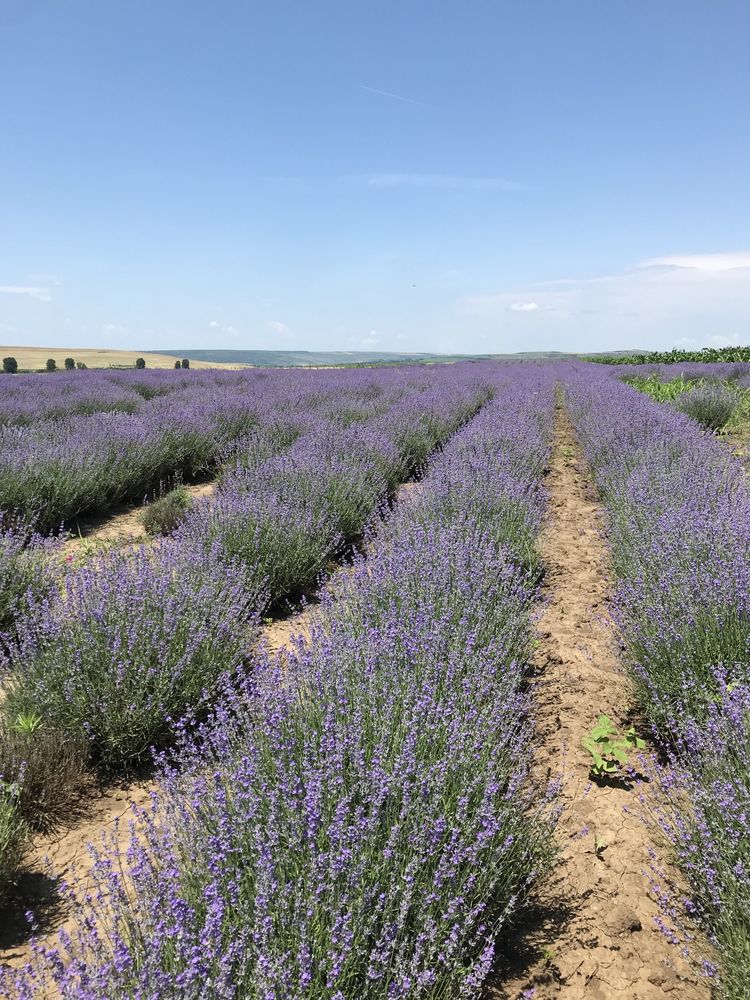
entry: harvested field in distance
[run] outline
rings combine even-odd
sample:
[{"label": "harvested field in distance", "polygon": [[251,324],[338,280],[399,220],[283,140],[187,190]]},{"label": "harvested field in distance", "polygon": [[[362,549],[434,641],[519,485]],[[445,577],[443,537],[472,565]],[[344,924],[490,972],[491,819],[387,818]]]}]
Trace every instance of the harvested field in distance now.
[{"label": "harvested field in distance", "polygon": [[[27,347],[23,346],[0,346],[0,358],[9,356],[17,358],[19,369],[43,370],[48,359],[54,359],[59,370],[64,369],[64,358],[69,357],[86,364],[89,369],[129,366],[134,367],[137,358],[143,357],[148,368],[173,368],[178,357],[144,351],[133,351],[113,349]],[[236,369],[244,367],[241,363],[227,363],[196,360],[190,362],[190,367],[197,369]]]}]

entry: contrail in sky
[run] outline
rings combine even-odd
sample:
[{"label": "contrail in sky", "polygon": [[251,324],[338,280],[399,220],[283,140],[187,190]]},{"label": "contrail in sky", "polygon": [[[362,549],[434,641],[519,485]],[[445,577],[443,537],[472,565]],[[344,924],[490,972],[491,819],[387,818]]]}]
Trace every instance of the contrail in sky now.
[{"label": "contrail in sky", "polygon": [[360,89],[364,90],[368,92],[418,106],[427,106],[422,102],[411,98],[363,85],[359,85]]}]

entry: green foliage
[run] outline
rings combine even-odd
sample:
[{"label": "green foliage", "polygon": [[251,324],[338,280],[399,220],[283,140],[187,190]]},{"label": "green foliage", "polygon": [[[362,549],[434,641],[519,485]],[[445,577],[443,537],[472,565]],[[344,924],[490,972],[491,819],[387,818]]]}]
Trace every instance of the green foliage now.
[{"label": "green foliage", "polygon": [[185,358],[183,358],[181,362],[180,367],[183,369],[189,369],[190,365],[189,359]]},{"label": "green foliage", "polygon": [[686,378],[683,373],[677,378],[667,381],[662,381],[658,374],[654,372],[646,376],[625,376],[623,380],[638,390],[647,394],[658,402],[670,402],[675,400],[678,396],[692,388],[696,385],[701,384],[703,380],[694,378]]},{"label": "green foliage", "polygon": [[141,517],[144,528],[150,535],[164,535],[171,534],[183,520],[186,512],[192,505],[193,501],[191,496],[184,485],[180,484],[145,507]]},{"label": "green foliage", "polygon": [[181,368],[181,364],[179,360],[176,360],[174,364],[174,368],[179,370]]},{"label": "green foliage", "polygon": [[141,370],[146,368],[146,363],[144,358],[140,357],[136,359],[135,368]]},{"label": "green foliage", "polygon": [[30,735],[32,735],[40,729],[42,724],[42,717],[37,713],[33,711],[20,712],[16,717],[11,727],[15,732]]},{"label": "green foliage", "polygon": [[71,357],[66,357],[64,360],[64,365],[66,370],[70,371],[75,370],[75,360]]},{"label": "green foliage", "polygon": [[4,357],[2,362],[3,372],[9,374],[15,374],[18,370],[18,363],[15,357]]},{"label": "green foliage", "polygon": [[75,363],[78,370],[87,370],[87,365],[83,362],[79,361]]},{"label": "green foliage", "polygon": [[582,744],[592,757],[591,775],[597,779],[606,779],[618,776],[628,766],[628,753],[634,749],[643,749],[646,743],[636,735],[632,727],[623,734],[618,734],[610,718],[606,715],[599,715],[596,724],[589,735],[583,739]]},{"label": "green foliage", "polygon": [[692,361],[705,363],[716,362],[750,362],[750,347],[724,347],[722,348],[704,348],[698,351],[690,351],[674,349],[666,352],[654,352],[624,356],[608,356],[594,355],[585,357],[584,360],[603,364],[664,364],[688,362]]},{"label": "green foliage", "polygon": [[57,370],[56,360],[50,357],[46,362],[46,372],[53,372]]}]

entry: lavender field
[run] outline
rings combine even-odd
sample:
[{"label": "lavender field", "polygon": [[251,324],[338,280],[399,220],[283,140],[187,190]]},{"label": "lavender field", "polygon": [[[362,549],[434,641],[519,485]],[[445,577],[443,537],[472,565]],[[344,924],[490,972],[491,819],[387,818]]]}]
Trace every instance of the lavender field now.
[{"label": "lavender field", "polygon": [[[734,442],[747,412],[750,365],[614,366],[484,362],[323,371],[90,371],[0,377],[0,908],[11,930],[0,938],[0,995],[16,997],[314,1000],[585,996],[591,982],[646,1000],[663,995],[747,997],[750,963],[750,484]],[[53,871],[44,907],[27,892],[52,837],[61,842],[83,827],[91,844],[83,880]],[[93,798],[128,782],[145,793],[129,834],[91,819]],[[86,525],[118,518],[123,503],[150,528],[145,538],[94,543]],[[565,741],[567,711],[588,731],[605,715],[613,728],[605,739]],[[615,881],[606,909],[582,881],[607,868]],[[570,607],[554,559],[564,541],[570,542]],[[576,682],[575,665],[596,665],[600,652],[617,666]],[[599,541],[603,568],[587,576],[590,538]],[[574,538],[560,538],[557,516],[565,507]],[[275,626],[290,623],[282,646],[269,642]],[[588,633],[602,617],[605,651]],[[185,488],[196,481],[212,488],[197,498]]]}]

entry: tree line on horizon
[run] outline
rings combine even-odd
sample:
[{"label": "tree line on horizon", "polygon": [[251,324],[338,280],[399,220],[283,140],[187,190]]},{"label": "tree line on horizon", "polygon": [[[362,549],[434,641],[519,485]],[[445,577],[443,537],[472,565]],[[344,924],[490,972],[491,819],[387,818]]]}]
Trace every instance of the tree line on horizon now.
[{"label": "tree line on horizon", "polygon": [[723,362],[733,363],[740,362],[750,362],[750,346],[712,348],[708,347],[694,351],[675,349],[668,351],[647,352],[638,354],[620,355],[591,355],[584,357],[584,360],[601,364],[666,364],[690,362],[708,363]]}]

